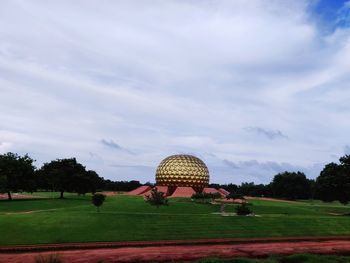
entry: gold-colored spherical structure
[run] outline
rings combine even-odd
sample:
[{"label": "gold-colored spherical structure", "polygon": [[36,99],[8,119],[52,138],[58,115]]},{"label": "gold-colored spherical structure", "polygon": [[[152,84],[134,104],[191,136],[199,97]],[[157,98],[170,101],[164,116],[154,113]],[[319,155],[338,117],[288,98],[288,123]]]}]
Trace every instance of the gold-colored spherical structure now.
[{"label": "gold-colored spherical structure", "polygon": [[193,187],[197,191],[201,191],[203,188],[208,186],[209,180],[209,172],[207,167],[204,162],[200,159],[194,156],[190,155],[172,155],[162,160],[158,167],[156,171],[156,184],[160,186],[179,187],[177,186],[189,187]]}]

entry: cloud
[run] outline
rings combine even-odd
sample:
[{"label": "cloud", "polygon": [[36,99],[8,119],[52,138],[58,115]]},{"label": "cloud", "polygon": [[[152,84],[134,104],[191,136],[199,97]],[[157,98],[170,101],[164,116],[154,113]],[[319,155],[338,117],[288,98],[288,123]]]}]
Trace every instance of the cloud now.
[{"label": "cloud", "polygon": [[110,148],[126,152],[131,154],[135,154],[133,152],[120,146],[120,145],[116,143],[112,140],[108,141],[104,139],[103,140],[102,138],[101,143],[104,145]]},{"label": "cloud", "polygon": [[101,143],[108,147],[114,148],[115,149],[122,150],[123,148],[113,141],[114,140],[106,141],[104,138],[103,140],[102,138]]},{"label": "cloud", "polygon": [[[320,16],[314,2],[285,0],[269,1],[254,0],[250,1],[157,1],[147,4],[142,2],[52,1],[29,1],[7,1],[1,5],[0,26],[0,124],[1,152],[10,151],[32,154],[38,165],[53,159],[75,156],[88,167],[106,178],[154,180],[154,170],[162,159],[171,154],[180,153],[192,153],[204,159],[211,173],[212,182],[268,181],[277,169],[298,167],[315,171],[318,163],[327,162],[332,155],[341,155],[348,142],[350,123],[345,121],[350,113],[349,103],[350,97],[350,32],[347,26],[339,26],[325,32],[323,26],[328,16]],[[223,160],[232,161],[238,168],[225,164]],[[334,12],[340,20],[339,10]],[[126,167],[115,167],[116,163]]]},{"label": "cloud", "polygon": [[[272,161],[260,162],[256,160],[252,160],[237,162],[227,160],[223,160],[223,163],[232,169],[232,173],[241,175],[240,176],[241,181],[252,181],[262,183],[269,183],[274,175],[287,171],[291,172],[295,172],[300,171],[305,173],[308,178],[316,178],[319,174],[324,165],[325,164],[319,163],[313,164],[309,166],[299,166],[284,162],[280,163]],[[246,180],[243,179],[246,178]]]},{"label": "cloud", "polygon": [[280,130],[268,130],[258,127],[246,127],[245,130],[249,132],[252,132],[257,134],[262,135],[266,137],[271,140],[279,138],[287,138],[287,136],[283,134]]}]

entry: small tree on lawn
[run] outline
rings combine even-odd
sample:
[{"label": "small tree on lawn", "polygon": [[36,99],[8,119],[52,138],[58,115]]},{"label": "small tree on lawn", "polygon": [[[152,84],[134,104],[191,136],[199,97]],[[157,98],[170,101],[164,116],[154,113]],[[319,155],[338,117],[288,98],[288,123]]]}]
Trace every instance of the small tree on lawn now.
[{"label": "small tree on lawn", "polygon": [[237,215],[248,215],[253,213],[254,212],[250,209],[249,205],[251,204],[243,203],[239,205],[235,207],[235,208]]},{"label": "small tree on lawn", "polygon": [[157,208],[162,205],[168,205],[168,201],[163,192],[159,192],[157,188],[155,186],[151,191],[150,195],[146,195],[145,197],[145,201],[152,205],[158,206],[157,207]]},{"label": "small tree on lawn", "polygon": [[95,193],[92,197],[92,201],[93,205],[95,205],[97,209],[98,212],[100,212],[99,208],[100,208],[105,200],[106,196],[100,193]]}]

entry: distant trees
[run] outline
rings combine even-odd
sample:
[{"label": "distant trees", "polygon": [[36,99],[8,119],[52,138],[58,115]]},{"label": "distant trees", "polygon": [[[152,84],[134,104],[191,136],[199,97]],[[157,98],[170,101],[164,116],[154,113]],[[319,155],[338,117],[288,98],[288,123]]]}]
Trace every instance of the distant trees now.
[{"label": "distant trees", "polygon": [[319,177],[317,178],[315,187],[316,191],[316,197],[326,202],[337,201],[341,202],[343,204],[347,204],[350,200],[350,155],[345,155],[339,159],[340,164],[332,163],[327,164],[321,172]]},{"label": "distant trees", "polygon": [[43,164],[40,169],[36,169],[33,164],[34,160],[27,155],[22,156],[10,152],[5,154],[0,154],[0,193],[7,193],[10,201],[12,198],[11,192],[16,192],[27,191],[32,192],[37,190],[52,191],[60,191],[60,198],[64,198],[64,192],[75,192],[79,194],[94,193],[99,190],[116,191],[129,191],[141,186],[140,182],[135,180],[129,181],[116,181],[106,180],[98,175],[94,170],[86,170],[86,168],[74,158],[57,159]]},{"label": "distant trees", "polygon": [[30,192],[35,190],[35,183],[34,170],[35,168],[33,164],[34,160],[29,157],[28,155],[20,156],[14,153],[8,152],[10,153],[2,154],[0,156],[0,192],[8,194],[8,199],[12,200],[11,192],[26,191],[30,191]]},{"label": "distant trees", "polygon": [[[141,184],[140,182],[135,180],[127,181],[112,181],[108,179],[107,180],[103,180],[102,185],[103,183],[103,187],[102,188],[107,191],[130,191],[135,189],[140,186],[141,186]],[[147,183],[146,184],[147,186]]]},{"label": "distant trees", "polygon": [[[60,192],[60,198],[63,198],[64,192],[68,191],[77,192],[84,192],[86,187],[85,182],[87,180],[85,167],[81,164],[77,162],[75,158],[69,158],[67,159],[60,159],[54,160],[48,163],[46,163],[41,167],[40,171],[48,180],[53,189]],[[81,181],[83,183],[80,185]]]},{"label": "distant trees", "polygon": [[300,172],[283,172],[285,173],[280,173],[274,176],[271,186],[274,196],[281,198],[292,199],[307,199],[310,197],[311,189],[311,180],[307,179],[304,173]]},{"label": "distant trees", "polygon": [[240,193],[234,192],[236,191],[231,191],[226,197],[226,199],[239,199],[243,200],[245,199],[243,195]]},{"label": "distant trees", "polygon": [[190,198],[196,202],[203,203],[208,203],[212,202],[216,199],[222,198],[221,197],[220,193],[217,192],[213,193],[208,193],[203,192],[199,193],[194,193]]}]

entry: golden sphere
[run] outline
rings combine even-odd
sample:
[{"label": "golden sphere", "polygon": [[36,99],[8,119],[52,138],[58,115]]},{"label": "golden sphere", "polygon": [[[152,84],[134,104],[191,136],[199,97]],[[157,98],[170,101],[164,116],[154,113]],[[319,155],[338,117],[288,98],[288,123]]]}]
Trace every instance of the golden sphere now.
[{"label": "golden sphere", "polygon": [[197,191],[201,191],[203,188],[208,186],[209,180],[209,172],[207,167],[204,162],[200,159],[194,156],[190,155],[172,155],[162,160],[158,167],[156,171],[156,184],[159,186],[163,186],[176,187],[180,186],[185,187],[193,187]]}]

